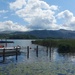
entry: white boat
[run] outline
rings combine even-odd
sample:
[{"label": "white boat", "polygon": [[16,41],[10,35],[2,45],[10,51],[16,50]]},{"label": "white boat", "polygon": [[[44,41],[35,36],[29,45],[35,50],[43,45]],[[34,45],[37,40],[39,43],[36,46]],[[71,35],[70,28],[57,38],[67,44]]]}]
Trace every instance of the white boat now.
[{"label": "white boat", "polygon": [[8,47],[8,42],[10,44],[15,42],[11,41],[4,40],[2,41],[1,39],[0,44],[0,56],[4,56],[3,55],[5,52],[5,56],[14,55],[15,55],[17,51],[17,54],[20,54],[20,49],[21,47],[20,46],[12,47]]}]

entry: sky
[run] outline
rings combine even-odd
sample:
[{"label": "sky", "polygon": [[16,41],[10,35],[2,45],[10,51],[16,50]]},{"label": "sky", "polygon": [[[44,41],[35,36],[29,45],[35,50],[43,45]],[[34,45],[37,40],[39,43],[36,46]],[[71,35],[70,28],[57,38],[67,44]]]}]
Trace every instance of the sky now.
[{"label": "sky", "polygon": [[75,31],[75,3],[74,5],[75,1],[75,0],[0,0],[0,31],[23,31],[38,30],[56,30],[60,29],[73,30]]}]

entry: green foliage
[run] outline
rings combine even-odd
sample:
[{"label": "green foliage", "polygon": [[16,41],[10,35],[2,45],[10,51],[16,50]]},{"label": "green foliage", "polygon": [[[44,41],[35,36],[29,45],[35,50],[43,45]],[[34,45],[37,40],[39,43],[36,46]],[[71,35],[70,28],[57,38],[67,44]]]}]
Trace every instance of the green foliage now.
[{"label": "green foliage", "polygon": [[60,44],[58,48],[58,52],[61,53],[69,53],[71,49],[71,46],[69,45],[64,45]]},{"label": "green foliage", "polygon": [[48,47],[56,47],[56,43],[57,44],[55,40],[51,39],[46,39],[44,40],[45,39],[41,40],[32,41],[33,44],[37,44]]},{"label": "green foliage", "polygon": [[7,34],[0,34],[0,39],[8,39],[9,37],[9,35]]},{"label": "green foliage", "polygon": [[35,36],[23,34],[1,34],[0,37],[0,39],[37,39]]},{"label": "green foliage", "polygon": [[43,46],[52,47],[58,47],[58,52],[75,52],[75,40],[73,39],[47,39],[43,40],[37,40],[32,43],[34,44],[38,44]]}]

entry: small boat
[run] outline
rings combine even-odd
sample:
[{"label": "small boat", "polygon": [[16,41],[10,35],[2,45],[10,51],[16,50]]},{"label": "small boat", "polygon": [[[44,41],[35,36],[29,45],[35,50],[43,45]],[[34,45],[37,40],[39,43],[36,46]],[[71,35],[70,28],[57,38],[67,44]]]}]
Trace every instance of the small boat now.
[{"label": "small boat", "polygon": [[16,55],[16,51],[18,55],[22,53],[20,51],[21,47],[19,46],[17,46],[13,47],[15,46],[9,47],[8,46],[8,42],[10,44],[15,42],[13,41],[1,40],[0,43],[0,56],[4,56],[3,55],[4,52],[6,57],[7,56]]}]

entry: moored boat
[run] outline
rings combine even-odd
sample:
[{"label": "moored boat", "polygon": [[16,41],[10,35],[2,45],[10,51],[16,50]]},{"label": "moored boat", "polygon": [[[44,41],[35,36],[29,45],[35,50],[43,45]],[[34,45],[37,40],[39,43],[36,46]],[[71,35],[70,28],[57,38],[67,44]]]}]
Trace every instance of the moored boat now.
[{"label": "moored boat", "polygon": [[3,56],[3,53],[5,53],[5,56],[16,55],[16,51],[18,55],[22,52],[20,52],[21,47],[19,46],[17,46],[13,47],[15,46],[10,47],[9,48],[8,43],[11,44],[15,42],[13,41],[1,40],[0,43],[0,56]]}]

